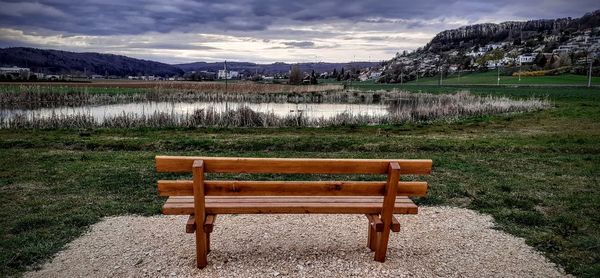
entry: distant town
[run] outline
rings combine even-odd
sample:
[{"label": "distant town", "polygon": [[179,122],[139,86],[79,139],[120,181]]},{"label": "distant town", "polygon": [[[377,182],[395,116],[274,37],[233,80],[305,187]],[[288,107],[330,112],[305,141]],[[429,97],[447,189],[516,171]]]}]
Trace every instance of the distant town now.
[{"label": "distant town", "polygon": [[[593,23],[600,19],[600,10],[578,19],[563,19],[520,22],[506,22],[498,24],[478,24],[440,32],[425,46],[412,51],[399,51],[391,60],[379,62],[325,63],[321,62],[298,64],[277,63],[266,65],[238,62],[235,67],[227,67],[226,63],[196,63],[172,65],[109,54],[82,53],[26,48],[5,49],[4,60],[0,60],[0,81],[80,81],[118,79],[145,81],[192,81],[245,80],[268,83],[315,84],[320,79],[334,79],[338,81],[371,81],[381,83],[402,83],[429,77],[439,76],[440,80],[449,75],[496,70],[498,76],[533,76],[556,75],[566,73],[593,76],[600,76],[600,28]],[[15,56],[25,57],[31,53],[37,54],[47,60],[24,60]],[[105,58],[104,64],[89,62],[86,55],[96,55],[89,61],[95,61],[100,56]],[[37,64],[26,68],[22,64],[28,65]]]}]

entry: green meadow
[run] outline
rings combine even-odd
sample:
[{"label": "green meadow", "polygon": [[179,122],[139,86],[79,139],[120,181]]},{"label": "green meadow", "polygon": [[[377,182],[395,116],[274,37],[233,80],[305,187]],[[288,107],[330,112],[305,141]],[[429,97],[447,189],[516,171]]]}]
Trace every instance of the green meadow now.
[{"label": "green meadow", "polygon": [[[500,229],[514,235],[525,238],[526,242],[571,273],[581,277],[600,277],[600,88],[551,87],[426,86],[437,81],[422,79],[419,85],[391,85],[360,83],[347,85],[357,90],[387,90],[396,88],[416,92],[443,93],[465,91],[481,95],[502,95],[514,98],[542,97],[551,101],[552,108],[538,112],[465,118],[457,121],[373,126],[356,125],[321,128],[277,128],[101,129],[85,130],[63,129],[0,129],[0,276],[18,275],[50,259],[53,255],[103,217],[128,214],[150,215],[159,214],[163,198],[157,196],[153,156],[158,155],[184,155],[270,157],[403,158],[428,158],[434,161],[433,174],[423,179],[429,182],[430,190],[427,197],[414,200],[422,205],[442,205],[468,208],[492,215]],[[461,84],[482,84],[495,83],[494,74],[461,76]],[[98,93],[115,93],[114,89],[93,89]],[[563,76],[579,85],[579,76]],[[444,84],[450,84],[455,79],[449,78]],[[507,76],[506,82],[516,82]]]}]

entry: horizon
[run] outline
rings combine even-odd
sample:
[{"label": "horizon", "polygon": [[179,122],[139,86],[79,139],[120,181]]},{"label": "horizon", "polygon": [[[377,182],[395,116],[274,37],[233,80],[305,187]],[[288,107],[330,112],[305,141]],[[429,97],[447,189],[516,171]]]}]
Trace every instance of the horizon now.
[{"label": "horizon", "polygon": [[[346,3],[334,1],[327,2],[305,1],[301,4],[231,1],[215,3],[209,2],[179,2],[167,5],[157,1],[130,1],[126,3],[97,3],[93,1],[83,1],[77,6],[46,1],[0,2],[4,8],[0,12],[0,47],[28,47],[78,52],[94,52],[119,55],[171,64],[203,62],[211,63],[225,61],[263,64],[282,63],[329,63],[374,62],[389,60],[398,52],[414,50],[425,45],[439,32],[473,24],[571,17],[575,19],[600,8],[600,4],[594,1],[541,1],[529,4],[535,9],[514,10],[516,1],[496,1],[481,3],[474,1],[456,1],[442,6],[433,1],[381,3],[375,2]],[[448,9],[454,12],[446,15]]]}]

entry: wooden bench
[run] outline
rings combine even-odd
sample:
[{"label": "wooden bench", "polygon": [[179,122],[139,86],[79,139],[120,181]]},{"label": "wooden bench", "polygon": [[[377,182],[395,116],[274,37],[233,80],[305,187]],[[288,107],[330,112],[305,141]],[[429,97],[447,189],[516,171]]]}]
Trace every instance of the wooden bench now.
[{"label": "wooden bench", "polygon": [[[400,181],[400,175],[422,175],[431,173],[432,160],[352,159],[309,159],[263,158],[199,157],[171,156],[156,156],[156,168],[158,172],[192,173],[193,180],[158,180],[158,191],[161,196],[169,196],[161,211],[168,215],[190,215],[186,225],[186,232],[196,234],[197,268],[204,268],[207,264],[207,255],[210,251],[210,237],[217,214],[224,214],[365,214],[368,220],[368,235],[367,246],[375,253],[375,261],[385,262],[388,242],[391,231],[398,232],[401,226],[393,214],[416,214],[418,209],[408,196],[426,196],[428,186],[426,182],[412,182]],[[251,181],[205,180],[205,173],[298,174],[387,174],[387,181]]]}]

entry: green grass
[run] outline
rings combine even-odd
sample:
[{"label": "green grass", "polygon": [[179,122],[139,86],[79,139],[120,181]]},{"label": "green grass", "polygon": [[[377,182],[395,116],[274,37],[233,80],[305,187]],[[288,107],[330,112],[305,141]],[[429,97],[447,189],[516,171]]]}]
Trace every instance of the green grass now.
[{"label": "green grass", "polygon": [[[434,173],[425,179],[431,184],[429,196],[415,200],[422,205],[447,205],[464,207],[491,214],[502,230],[518,236],[572,273],[582,277],[600,277],[600,90],[581,88],[539,88],[471,87],[471,91],[477,94],[507,95],[512,97],[547,96],[556,107],[546,111],[508,116],[491,116],[466,119],[459,122],[389,126],[357,126],[330,128],[233,129],[113,129],[84,132],[73,130],[0,130],[0,276],[19,274],[45,261],[104,216],[127,214],[153,215],[159,213],[162,199],[156,195],[156,180],[159,176],[154,172],[153,155],[161,154],[282,157],[429,158],[434,160]],[[439,93],[456,91],[457,87],[411,86],[412,90]],[[393,88],[392,86],[369,84],[360,88]]]},{"label": "green grass", "polygon": [[[520,82],[518,76],[507,76],[500,74],[500,85],[574,85],[587,86],[588,79],[586,75],[564,74],[556,76],[548,76],[528,77],[522,76]],[[458,85],[462,84],[481,85],[496,85],[498,76],[496,70],[491,70],[487,72],[463,73],[459,75],[458,73],[453,73],[443,78],[443,84],[448,85]],[[439,84],[439,75],[435,77],[429,77],[409,82],[407,84],[434,85]],[[592,77],[592,85],[600,85],[600,77]]]},{"label": "green grass", "polygon": [[[554,76],[548,76],[528,77],[522,76],[520,82],[518,76],[513,76],[503,75],[501,71],[500,80],[500,86],[541,86],[545,85],[554,86],[587,86],[588,79],[586,75],[577,75],[568,73]],[[464,72],[459,75],[458,73],[451,73],[443,77],[443,85],[463,85],[468,86],[477,85],[489,87],[497,85],[497,73],[494,69],[486,72]],[[350,81],[338,81],[334,79],[319,79],[319,84],[345,84],[350,87],[367,88],[370,86],[390,87],[407,86],[417,86],[439,85],[439,75],[432,77],[427,77],[407,82],[402,85],[397,83],[391,84],[385,84],[377,83],[373,80],[348,82]],[[600,85],[600,77],[592,77],[592,85],[596,86]]]}]

